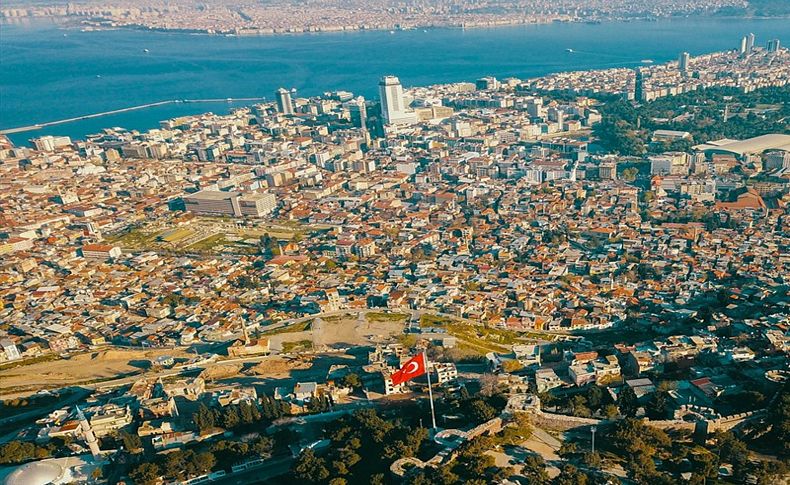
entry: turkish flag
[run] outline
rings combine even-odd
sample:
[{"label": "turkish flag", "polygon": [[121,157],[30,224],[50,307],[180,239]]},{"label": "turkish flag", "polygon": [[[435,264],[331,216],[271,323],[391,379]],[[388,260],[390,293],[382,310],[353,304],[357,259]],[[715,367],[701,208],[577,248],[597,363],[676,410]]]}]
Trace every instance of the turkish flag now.
[{"label": "turkish flag", "polygon": [[391,377],[392,385],[398,385],[417,377],[426,373],[426,364],[424,354],[422,353],[412,358],[401,367],[401,369],[394,373]]}]

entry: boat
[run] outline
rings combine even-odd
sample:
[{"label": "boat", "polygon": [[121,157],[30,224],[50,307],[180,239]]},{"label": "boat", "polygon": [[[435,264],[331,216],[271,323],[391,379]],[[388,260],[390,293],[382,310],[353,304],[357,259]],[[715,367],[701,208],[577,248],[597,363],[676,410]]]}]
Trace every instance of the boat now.
[{"label": "boat", "polygon": [[647,64],[651,64],[655,62],[651,59],[644,59],[640,61],[642,62],[640,63]]},{"label": "boat", "polygon": [[149,51],[150,50],[146,48],[144,49],[143,50],[144,53],[148,53]]},{"label": "boat", "polygon": [[566,50],[565,48],[566,52],[570,53],[574,53],[574,50],[571,48],[566,48]]},{"label": "boat", "polygon": [[95,77],[97,78],[101,78],[102,76],[97,74]]},{"label": "boat", "polygon": [[395,31],[394,30],[390,30],[389,33],[391,34],[395,34]]}]

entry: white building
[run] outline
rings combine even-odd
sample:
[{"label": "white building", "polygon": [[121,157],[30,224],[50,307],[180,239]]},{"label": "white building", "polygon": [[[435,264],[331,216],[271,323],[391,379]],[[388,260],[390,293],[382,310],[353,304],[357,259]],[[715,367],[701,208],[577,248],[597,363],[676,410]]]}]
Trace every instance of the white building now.
[{"label": "white building", "polygon": [[457,379],[458,375],[457,369],[454,363],[443,363],[435,362],[431,364],[436,375],[436,383],[440,384],[451,381]]},{"label": "white building", "polygon": [[82,247],[82,256],[87,259],[104,261],[120,257],[122,253],[120,247],[110,245],[96,244],[87,244]]},{"label": "white building", "polygon": [[416,122],[416,114],[412,111],[407,111],[402,86],[398,78],[394,76],[384,76],[379,83],[379,89],[382,115],[386,124],[407,124]]},{"label": "white building", "polygon": [[15,344],[11,340],[5,339],[0,341],[0,346],[4,353],[5,360],[16,360],[22,358]]},{"label": "white building", "polygon": [[276,91],[275,95],[278,108],[278,112],[288,115],[294,114],[293,104],[290,91],[284,88],[281,88]]},{"label": "white building", "polygon": [[70,138],[66,136],[57,136],[57,137],[49,135],[32,140],[37,150],[44,151],[53,151],[57,148],[63,147],[71,144]]},{"label": "white building", "polygon": [[255,193],[243,195],[239,192],[229,192],[204,190],[193,194],[183,197],[186,210],[197,214],[210,215],[221,215],[235,217],[247,216],[260,217],[270,214],[276,207],[276,199],[273,193]]}]

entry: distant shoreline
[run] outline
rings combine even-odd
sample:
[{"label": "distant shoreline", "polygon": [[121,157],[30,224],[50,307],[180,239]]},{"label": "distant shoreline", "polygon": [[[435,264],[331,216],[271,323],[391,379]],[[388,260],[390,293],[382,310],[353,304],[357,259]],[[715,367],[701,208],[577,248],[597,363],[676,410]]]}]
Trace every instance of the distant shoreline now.
[{"label": "distant shoreline", "polygon": [[19,20],[35,22],[43,20],[62,24],[63,28],[85,32],[117,31],[122,30],[144,32],[165,33],[223,37],[259,37],[368,32],[390,32],[394,33],[424,30],[440,30],[493,29],[510,27],[561,24],[583,24],[594,25],[614,23],[659,22],[671,22],[677,20],[745,20],[760,21],[765,20],[790,19],[790,14],[777,16],[734,15],[701,15],[657,17],[612,18],[600,19],[528,19],[465,23],[429,24],[404,27],[394,26],[368,27],[363,25],[344,27],[318,27],[312,30],[289,29],[285,30],[261,29],[253,29],[241,31],[204,29],[152,27],[140,24],[114,25],[98,25],[84,24],[85,17],[73,17],[0,17],[0,24],[20,24]]}]

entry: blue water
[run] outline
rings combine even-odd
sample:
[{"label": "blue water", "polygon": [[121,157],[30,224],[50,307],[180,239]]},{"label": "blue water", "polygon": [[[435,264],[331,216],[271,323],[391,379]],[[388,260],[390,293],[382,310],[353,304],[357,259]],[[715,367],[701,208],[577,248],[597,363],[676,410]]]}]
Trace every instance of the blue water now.
[{"label": "blue water", "polygon": [[[790,43],[790,23],[785,19],[768,20],[682,19],[645,22],[591,24],[557,24],[462,30],[438,29],[397,32],[365,32],[252,37],[228,37],[124,30],[93,32],[65,29],[46,21],[0,26],[0,128],[10,128],[169,99],[271,96],[279,86],[296,87],[302,95],[314,95],[341,88],[371,98],[376,96],[377,79],[385,74],[397,74],[406,86],[477,79],[483,75],[533,77],[557,71],[638,65],[643,58],[665,63],[686,50],[693,55],[736,47],[744,33],[755,32],[759,46],[776,37]],[[16,144],[44,134],[62,134],[78,138],[111,125],[146,130],[166,118],[205,111],[228,112],[227,103],[166,106],[76,122],[12,136]],[[567,47],[578,51],[572,55],[566,52]]]}]

